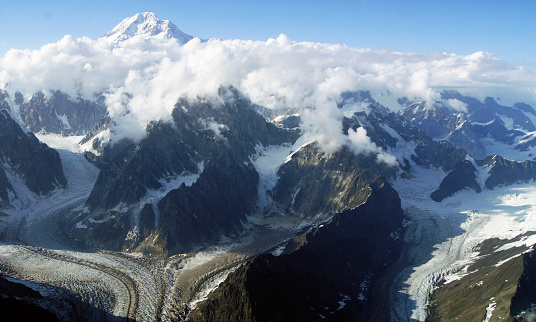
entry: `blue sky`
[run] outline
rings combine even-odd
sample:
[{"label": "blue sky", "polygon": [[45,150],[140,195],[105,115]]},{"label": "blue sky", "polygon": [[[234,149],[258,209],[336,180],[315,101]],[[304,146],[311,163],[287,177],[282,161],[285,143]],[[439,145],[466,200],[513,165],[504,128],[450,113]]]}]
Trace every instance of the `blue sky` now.
[{"label": "blue sky", "polygon": [[11,0],[0,0],[0,55],[4,55],[9,48],[36,49],[48,43],[57,41],[67,34],[77,37],[87,36],[95,40],[105,34],[123,19],[138,12],[151,11],[161,18],[169,20],[190,35],[205,38],[266,40],[284,33],[293,40],[345,44],[352,47],[423,53],[434,51],[461,54],[469,54],[479,51],[491,52],[497,57],[508,62],[532,67],[536,66],[536,1],[531,0],[503,1],[415,1],[374,1],[370,0],[354,1],[278,1],[175,1],[171,0],[159,1],[117,0],[113,1]]}]

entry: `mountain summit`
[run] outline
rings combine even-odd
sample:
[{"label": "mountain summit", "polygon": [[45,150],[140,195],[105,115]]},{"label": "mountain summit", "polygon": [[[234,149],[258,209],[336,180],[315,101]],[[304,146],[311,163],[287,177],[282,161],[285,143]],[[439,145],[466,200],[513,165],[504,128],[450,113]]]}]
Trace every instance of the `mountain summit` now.
[{"label": "mountain summit", "polygon": [[141,36],[146,39],[157,38],[174,38],[178,40],[180,44],[184,44],[193,38],[193,37],[184,33],[175,25],[168,20],[161,20],[153,12],[143,12],[127,18],[121,22],[112,30],[101,38],[109,40],[113,44],[117,44],[123,41],[136,36]]}]

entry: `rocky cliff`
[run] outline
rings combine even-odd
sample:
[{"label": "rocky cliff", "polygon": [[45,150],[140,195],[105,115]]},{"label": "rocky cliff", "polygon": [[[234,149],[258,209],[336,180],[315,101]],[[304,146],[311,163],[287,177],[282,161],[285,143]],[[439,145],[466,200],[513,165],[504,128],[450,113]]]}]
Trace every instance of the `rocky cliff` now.
[{"label": "rocky cliff", "polygon": [[438,189],[434,191],[431,195],[432,200],[439,202],[455,193],[464,189],[472,189],[477,192],[481,192],[481,188],[476,181],[476,169],[470,161],[466,160],[465,161],[458,163],[454,168],[441,182]]},{"label": "rocky cliff", "polygon": [[495,155],[478,162],[478,164],[489,168],[489,176],[485,182],[485,186],[490,189],[491,189],[499,185],[506,185],[518,182],[527,182],[536,179],[536,161],[525,161],[519,162],[506,159],[498,155]]},{"label": "rocky cliff", "polygon": [[14,101],[21,119],[28,128],[35,133],[43,131],[47,133],[52,133],[68,135],[84,135],[90,131],[97,123],[107,115],[107,110],[105,106],[103,97],[98,97],[94,100],[89,100],[81,98],[73,98],[66,94],[60,91],[52,91],[48,93],[40,92],[36,93],[30,98],[25,98],[20,92],[16,92]]},{"label": "rocky cliff", "polygon": [[[237,233],[245,216],[253,211],[256,203],[258,176],[249,158],[256,152],[256,147],[294,142],[298,136],[298,131],[278,128],[265,120],[253,108],[251,102],[232,88],[221,88],[220,98],[190,100],[180,99],[172,113],[172,122],[152,122],[147,128],[147,137],[139,143],[125,140],[111,144],[102,144],[98,138],[87,138],[98,151],[99,155],[89,152],[85,155],[100,168],[101,172],[86,204],[92,220],[86,222],[90,228],[86,235],[90,240],[103,242],[109,247],[113,244],[115,248],[140,246],[145,249],[180,251],[186,251],[195,245],[216,241],[222,236]],[[151,238],[143,239],[138,233],[128,243],[124,242],[127,233],[136,227],[137,232],[141,226],[140,218],[143,218],[145,232],[151,230]],[[154,225],[149,224],[147,216],[151,217],[155,218]]]},{"label": "rocky cliff", "polygon": [[46,194],[54,189],[64,187],[67,183],[66,179],[63,172],[62,163],[58,152],[50,148],[45,144],[40,142],[32,133],[24,131],[7,110],[0,110],[0,162],[2,171],[0,171],[0,198],[5,202],[5,198],[7,191],[15,191],[7,176],[20,178],[30,191],[39,195]]},{"label": "rocky cliff", "polygon": [[402,226],[403,216],[397,192],[381,177],[368,186],[369,196],[361,206],[338,213],[325,223],[310,229],[289,242],[282,255],[263,254],[252,259],[229,275],[225,282],[191,313],[191,321],[217,320],[222,321],[245,320],[256,321],[306,321],[326,319],[331,320],[369,320],[378,313],[369,309],[377,299],[371,290],[375,287],[375,281],[388,264],[396,259],[398,243],[393,237]]}]

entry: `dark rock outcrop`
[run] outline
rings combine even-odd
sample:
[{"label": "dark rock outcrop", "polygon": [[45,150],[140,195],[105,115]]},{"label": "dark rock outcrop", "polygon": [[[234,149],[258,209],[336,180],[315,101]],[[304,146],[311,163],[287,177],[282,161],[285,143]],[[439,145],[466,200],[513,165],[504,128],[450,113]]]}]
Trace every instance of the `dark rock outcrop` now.
[{"label": "dark rock outcrop", "polygon": [[523,161],[521,162],[508,160],[498,155],[494,155],[483,160],[476,162],[481,166],[485,166],[490,168],[489,172],[489,176],[485,183],[485,187],[491,189],[500,185],[504,185],[513,184],[517,182],[527,182],[536,179],[536,161]]},{"label": "dark rock outcrop", "polygon": [[[267,146],[295,142],[299,132],[280,128],[268,122],[254,110],[250,101],[235,90],[221,88],[220,98],[191,100],[180,99],[172,113],[172,122],[159,121],[147,125],[147,137],[138,143],[126,140],[106,145],[93,141],[100,155],[87,153],[86,157],[100,168],[101,172],[86,203],[91,217],[101,223],[88,223],[90,229],[85,235],[98,244],[104,235],[94,233],[96,225],[107,225],[112,231],[117,229],[116,248],[140,246],[145,249],[167,250],[173,252],[186,251],[194,246],[217,241],[224,235],[231,235],[239,232],[246,215],[252,212],[256,203],[258,176],[249,158],[255,153],[257,145]],[[149,189],[155,191],[162,189],[162,182],[186,174],[200,176],[192,186],[183,185],[170,191],[160,200],[153,200],[147,205],[136,205],[147,193]],[[124,245],[122,239],[133,226],[140,228],[140,235],[132,242]],[[154,212],[154,227],[150,227],[148,218],[153,218],[148,207]],[[143,216],[137,214],[139,208]],[[118,217],[132,218],[127,220]]]},{"label": "dark rock outcrop", "polygon": [[12,318],[20,321],[59,321],[56,315],[32,302],[42,298],[40,293],[20,283],[12,282],[0,275],[0,309],[3,315],[7,317],[11,315]]},{"label": "dark rock outcrop", "polygon": [[301,122],[301,117],[298,115],[289,115],[291,116],[286,116],[278,118],[273,123],[280,127],[290,129],[299,127]]},{"label": "dark rock outcrop", "polygon": [[370,195],[363,205],[335,215],[329,221],[298,236],[288,244],[282,255],[276,257],[270,254],[259,255],[246,263],[234,272],[193,311],[190,317],[191,321],[232,321],[237,320],[260,321],[313,321],[325,318],[329,320],[369,320],[373,313],[369,308],[376,299],[370,290],[374,287],[375,280],[392,260],[397,258],[397,243],[392,237],[392,233],[401,228],[403,217],[398,194],[382,177],[369,186]]},{"label": "dark rock outcrop", "polygon": [[[66,179],[63,172],[62,164],[59,153],[40,141],[31,133],[24,131],[7,110],[0,110],[0,163],[5,170],[21,177],[28,188],[33,192],[37,194],[45,194],[55,189],[64,187],[67,183]],[[6,182],[5,172],[4,175],[0,174],[0,197],[4,198],[6,189],[12,190]]]},{"label": "dark rock outcrop", "polygon": [[530,251],[522,254],[523,268],[523,272],[519,278],[515,294],[511,300],[510,313],[511,316],[517,316],[526,311],[533,311],[533,304],[536,297],[536,253],[534,248]]},{"label": "dark rock outcrop", "polygon": [[10,202],[9,197],[9,191],[13,192],[14,190],[8,179],[4,170],[1,166],[0,168],[0,208],[6,207],[8,206]]},{"label": "dark rock outcrop", "polygon": [[0,90],[0,110],[4,109],[8,111],[11,111],[12,102],[8,93],[3,90]]},{"label": "dark rock outcrop", "polygon": [[481,188],[476,181],[476,169],[470,161],[466,160],[455,166],[453,170],[442,180],[438,189],[431,194],[432,200],[439,202],[459,191],[465,189],[472,189],[477,192],[481,192]]},{"label": "dark rock outcrop", "polygon": [[327,213],[338,212],[357,207],[365,201],[370,193],[367,187],[383,173],[392,175],[396,174],[396,169],[376,161],[374,156],[356,155],[345,147],[332,154],[323,153],[316,144],[311,144],[294,153],[290,160],[281,166],[278,171],[278,181],[272,192],[273,200],[283,207],[285,213],[293,213],[299,216],[313,217],[320,213]]},{"label": "dark rock outcrop", "polygon": [[160,222],[156,234],[165,242],[167,249],[174,253],[187,251],[194,246],[217,241],[223,236],[242,231],[242,224],[255,208],[257,195],[258,174],[251,164],[239,163],[226,148],[219,151],[214,151],[214,156],[207,163],[198,180],[190,188],[184,185],[165,196],[158,204],[160,215]]},{"label": "dark rock outcrop", "polygon": [[53,133],[69,135],[80,135],[88,133],[97,123],[107,115],[107,110],[104,104],[104,98],[101,97],[94,101],[78,98],[73,99],[68,95],[60,91],[52,91],[48,97],[42,92],[35,93],[29,100],[25,100],[21,93],[17,93],[16,104],[17,104],[21,119],[30,130],[36,133],[42,131],[49,133]]},{"label": "dark rock outcrop", "polygon": [[452,143],[454,146],[464,148],[474,159],[484,159],[487,155],[486,150],[481,141],[482,137],[482,134],[478,132],[470,122],[466,121],[461,125],[455,128],[450,134],[448,141]]}]

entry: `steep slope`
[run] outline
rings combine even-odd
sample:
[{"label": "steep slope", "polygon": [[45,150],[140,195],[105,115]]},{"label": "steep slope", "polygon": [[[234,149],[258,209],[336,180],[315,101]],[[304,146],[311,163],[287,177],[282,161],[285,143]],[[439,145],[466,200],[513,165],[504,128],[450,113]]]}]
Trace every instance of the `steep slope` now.
[{"label": "steep slope", "polygon": [[[267,146],[295,142],[298,132],[278,128],[267,122],[252,109],[251,102],[233,89],[221,88],[220,99],[201,99],[191,102],[184,99],[178,102],[172,114],[173,121],[152,123],[147,128],[147,138],[136,144],[127,140],[114,144],[104,144],[97,138],[92,140],[99,156],[87,151],[86,156],[101,168],[101,173],[86,203],[87,210],[74,219],[73,226],[81,220],[90,228],[86,231],[77,231],[92,240],[114,248],[135,247],[141,244],[143,249],[178,252],[186,251],[195,245],[216,241],[222,236],[237,233],[241,228],[241,222],[253,211],[256,204],[258,176],[249,158],[256,150],[257,145]],[[144,216],[155,217],[154,224],[144,225],[144,231],[151,231],[151,238],[139,234],[140,220],[149,223]],[[124,239],[130,230],[129,241]]]},{"label": "steep slope", "polygon": [[0,309],[4,312],[17,312],[17,318],[24,320],[56,321],[60,321],[54,314],[47,310],[40,307],[34,303],[31,302],[42,298],[40,293],[20,283],[12,282],[0,275]]},{"label": "steep slope", "polygon": [[489,175],[485,182],[485,187],[492,189],[499,185],[506,185],[513,184],[517,182],[527,182],[536,179],[536,161],[526,161],[520,162],[509,160],[497,155],[495,155],[478,162],[479,165],[484,167],[489,168]]},{"label": "steep slope", "polygon": [[9,195],[10,192],[13,193],[14,189],[7,177],[5,171],[2,166],[1,168],[0,166],[0,208],[2,208],[6,207],[10,204]]},{"label": "steep slope", "polygon": [[67,183],[66,179],[63,172],[62,163],[58,153],[45,144],[40,142],[32,133],[24,131],[7,110],[0,110],[0,162],[2,171],[0,171],[0,197],[4,204],[8,202],[5,198],[7,192],[10,191],[16,195],[23,192],[18,185],[19,181],[32,192],[38,195],[44,195],[55,189],[64,187]]},{"label": "steep slope", "polygon": [[397,257],[397,243],[391,236],[402,227],[403,216],[398,195],[384,179],[379,178],[367,189],[370,193],[365,203],[358,207],[338,213],[325,223],[310,229],[289,242],[282,255],[263,254],[252,259],[228,276],[226,281],[191,313],[191,321],[215,320],[222,321],[244,320],[257,321],[281,321],[286,320],[305,321],[325,319],[332,320],[370,320],[374,315],[377,319],[380,312],[373,312],[369,309],[377,299],[372,291],[375,281],[388,264]]},{"label": "steep slope", "polygon": [[454,166],[454,168],[441,182],[438,189],[431,193],[431,197],[433,200],[439,202],[455,193],[464,189],[472,189],[478,192],[482,191],[476,180],[476,169],[470,161],[466,160]]},{"label": "steep slope", "polygon": [[107,110],[104,104],[104,99],[102,96],[94,100],[89,100],[78,97],[74,98],[60,91],[40,92],[36,93],[29,98],[25,98],[20,92],[15,92],[14,100],[11,100],[9,96],[6,92],[0,90],[0,105],[10,107],[12,112],[21,120],[28,129],[35,133],[41,132],[68,135],[84,135],[90,131],[93,127],[107,115]]},{"label": "steep slope", "polygon": [[80,135],[89,132],[100,120],[106,116],[107,112],[106,108],[103,104],[103,98],[102,97],[96,101],[92,101],[80,98],[73,99],[66,94],[59,91],[52,91],[51,95],[47,98],[42,92],[34,94],[27,102],[23,97],[19,99],[23,102],[18,108],[22,119],[29,129],[35,132],[43,131],[51,133],[70,135]]},{"label": "steep slope", "polygon": [[370,183],[374,181],[383,173],[393,175],[397,171],[396,167],[390,167],[378,163],[373,156],[356,155],[345,147],[332,154],[323,153],[316,144],[310,144],[293,154],[289,161],[279,167],[277,183],[272,192],[273,200],[287,213],[294,214],[301,217],[313,217],[322,213],[327,214],[357,207],[365,201],[369,194],[368,187]]}]

